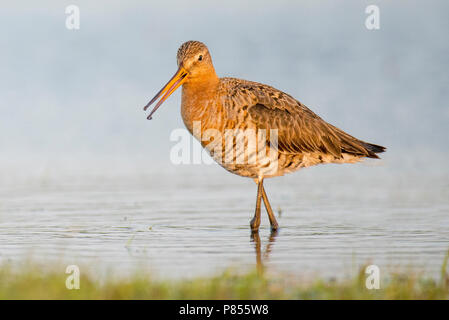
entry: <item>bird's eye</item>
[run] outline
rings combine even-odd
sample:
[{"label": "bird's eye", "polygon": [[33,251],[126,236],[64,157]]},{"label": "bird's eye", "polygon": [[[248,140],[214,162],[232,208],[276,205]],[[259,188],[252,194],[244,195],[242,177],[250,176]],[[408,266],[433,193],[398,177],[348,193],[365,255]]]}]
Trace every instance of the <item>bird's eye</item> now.
[{"label": "bird's eye", "polygon": [[204,56],[200,55],[199,54],[198,61],[202,61],[203,57]]}]

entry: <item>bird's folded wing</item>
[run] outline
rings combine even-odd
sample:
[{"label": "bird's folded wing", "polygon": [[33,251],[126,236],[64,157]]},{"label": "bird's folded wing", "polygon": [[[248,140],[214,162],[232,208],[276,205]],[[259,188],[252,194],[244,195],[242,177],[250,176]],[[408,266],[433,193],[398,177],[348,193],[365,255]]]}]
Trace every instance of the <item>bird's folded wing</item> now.
[{"label": "bird's folded wing", "polygon": [[280,152],[295,153],[316,152],[333,155],[334,157],[341,158],[343,153],[348,153],[360,156],[370,156],[370,151],[365,148],[362,141],[355,138],[326,122],[304,105],[289,95],[272,87],[258,83],[247,81],[242,82],[233,83],[234,90],[232,90],[231,102],[232,106],[228,104],[228,109],[230,113],[238,107],[247,108],[250,120],[253,121],[258,129],[264,129],[268,132],[272,129],[277,129],[278,141],[278,148]]}]

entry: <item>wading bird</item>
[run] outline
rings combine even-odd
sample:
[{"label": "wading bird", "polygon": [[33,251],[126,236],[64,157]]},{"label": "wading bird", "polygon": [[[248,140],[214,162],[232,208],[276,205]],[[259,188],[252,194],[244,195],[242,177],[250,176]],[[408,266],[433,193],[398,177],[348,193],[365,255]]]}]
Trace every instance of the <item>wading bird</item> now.
[{"label": "wading bird", "polygon": [[[227,170],[240,176],[252,178],[258,184],[255,214],[250,223],[251,231],[258,232],[260,224],[261,198],[265,204],[272,230],[279,227],[263,186],[264,178],[278,176],[309,166],[325,163],[353,163],[365,158],[379,158],[376,154],[386,151],[384,147],[362,141],[326,122],[301,103],[288,94],[265,84],[233,78],[219,78],[216,74],[208,48],[200,41],[188,41],[181,45],[177,53],[178,70],[170,80],[143,109],[145,110],[160,97],[159,101],[149,115],[149,120],[159,107],[178,87],[182,85],[182,93],[181,112],[183,121],[187,128],[201,143],[216,161]],[[255,144],[250,142],[250,138],[244,138],[242,143],[231,142],[232,148],[226,148],[228,130],[254,131],[258,139],[264,140],[263,147],[258,147],[260,140]],[[221,134],[218,139],[205,139],[202,135],[211,129]],[[240,154],[245,154],[246,164],[235,160]],[[258,157],[262,148],[269,156]],[[196,122],[200,124],[200,129],[195,132],[194,127]],[[229,158],[233,161],[222,161]]]}]

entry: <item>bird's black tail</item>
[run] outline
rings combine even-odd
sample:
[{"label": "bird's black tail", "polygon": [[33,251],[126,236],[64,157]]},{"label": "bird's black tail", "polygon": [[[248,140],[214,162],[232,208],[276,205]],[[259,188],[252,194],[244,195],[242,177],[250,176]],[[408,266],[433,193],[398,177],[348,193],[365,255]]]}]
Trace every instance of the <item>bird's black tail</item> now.
[{"label": "bird's black tail", "polygon": [[376,154],[378,153],[381,153],[386,151],[386,148],[382,146],[374,144],[363,142],[363,146],[365,147],[368,152],[369,155],[366,157],[373,158],[378,158],[380,157]]}]

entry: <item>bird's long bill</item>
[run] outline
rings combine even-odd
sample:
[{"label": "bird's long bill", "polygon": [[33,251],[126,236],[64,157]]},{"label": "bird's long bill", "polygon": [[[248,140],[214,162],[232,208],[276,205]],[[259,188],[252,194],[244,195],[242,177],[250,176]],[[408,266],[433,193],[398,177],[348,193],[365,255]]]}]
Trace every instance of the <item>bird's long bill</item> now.
[{"label": "bird's long bill", "polygon": [[153,98],[144,108],[145,112],[149,106],[155,102],[162,94],[162,97],[150,113],[147,118],[147,119],[151,120],[153,114],[168,97],[186,80],[188,73],[183,67],[180,67],[175,74],[169,81]]}]

